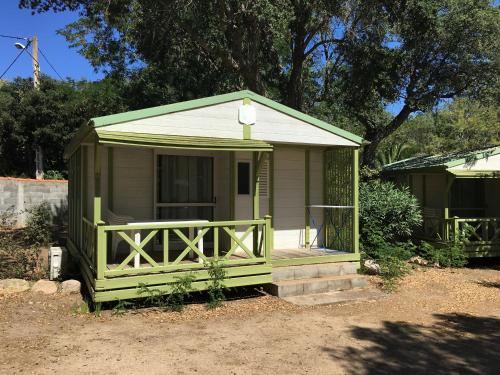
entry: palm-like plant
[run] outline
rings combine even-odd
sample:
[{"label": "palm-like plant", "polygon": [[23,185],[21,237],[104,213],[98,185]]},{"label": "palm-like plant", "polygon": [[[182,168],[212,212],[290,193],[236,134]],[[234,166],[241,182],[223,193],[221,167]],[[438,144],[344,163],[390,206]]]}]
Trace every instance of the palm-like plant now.
[{"label": "palm-like plant", "polygon": [[378,169],[388,164],[404,159],[405,156],[403,156],[405,152],[410,149],[410,145],[403,143],[395,144],[383,150],[378,150],[376,156],[376,161],[375,163]]}]

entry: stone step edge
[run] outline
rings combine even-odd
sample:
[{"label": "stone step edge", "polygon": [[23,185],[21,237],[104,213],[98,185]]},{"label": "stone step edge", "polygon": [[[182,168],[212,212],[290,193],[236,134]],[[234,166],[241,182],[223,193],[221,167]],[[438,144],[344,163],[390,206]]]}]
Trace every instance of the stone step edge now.
[{"label": "stone step edge", "polygon": [[349,279],[349,280],[361,278],[362,279],[366,279],[366,275],[356,274],[348,274],[344,275],[325,276],[310,278],[296,279],[286,280],[274,281],[270,284],[274,284],[278,286],[283,286],[299,284],[303,284],[319,282],[326,281],[340,280],[344,280]]},{"label": "stone step edge", "polygon": [[374,290],[362,288],[354,288],[349,290],[337,290],[325,292],[293,296],[286,297],[282,297],[283,300],[296,305],[306,306],[329,305],[348,303],[370,302],[379,300],[387,297],[389,295],[379,290]]}]

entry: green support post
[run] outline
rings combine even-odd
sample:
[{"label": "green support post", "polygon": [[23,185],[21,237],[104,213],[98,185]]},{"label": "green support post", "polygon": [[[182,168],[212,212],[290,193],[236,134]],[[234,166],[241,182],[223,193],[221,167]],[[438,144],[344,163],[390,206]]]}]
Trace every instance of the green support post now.
[{"label": "green support post", "polygon": [[81,146],[82,154],[82,191],[82,213],[85,218],[89,219],[88,214],[88,146]]},{"label": "green support post", "polygon": [[[262,153],[258,152],[253,152],[253,164],[252,162],[253,170],[253,178],[254,182],[253,197],[253,219],[259,219],[260,213],[260,202],[259,200],[260,196],[259,175],[259,171],[262,159],[263,158]],[[255,228],[253,235],[253,249],[254,253],[257,253],[258,245],[258,228]]]},{"label": "green support post", "polygon": [[112,147],[107,148],[108,154],[107,183],[108,208],[112,211],[114,210],[114,186],[113,188],[114,180],[114,148]]},{"label": "green support post", "polygon": [[352,190],[353,188],[353,220],[352,226],[353,230],[353,240],[354,253],[359,253],[359,149],[353,149],[353,169],[352,167],[353,175],[352,179],[353,183]]},{"label": "green support post", "polygon": [[104,227],[101,222],[97,227],[96,233],[97,239],[96,243],[97,255],[97,279],[100,280],[104,279],[104,275],[107,267],[107,250],[106,252],[107,235],[104,229]]},{"label": "green support post", "polygon": [[[230,150],[229,157],[229,175],[230,183],[229,190],[230,188],[229,197],[229,207],[230,215],[229,220],[235,220],[235,212],[236,182],[236,173],[235,152]],[[233,247],[235,242],[232,237],[230,241],[231,245],[231,249]]]},{"label": "green support post", "polygon": [[310,196],[310,150],[306,148],[305,153],[305,163],[304,167],[305,171],[305,225],[305,247],[308,248],[310,247],[310,218],[309,214]]},{"label": "green support post", "polygon": [[443,237],[447,242],[450,238],[449,227],[449,202],[450,204],[449,195],[454,180],[454,176],[448,176],[447,174],[446,179],[446,184],[444,193],[443,198],[443,205],[444,209],[443,210],[444,226],[443,231],[444,229]]},{"label": "green support post", "polygon": [[95,247],[97,275],[96,274],[97,279],[103,279],[106,266],[106,234],[102,226],[101,213],[101,158],[102,146],[96,143],[94,147],[94,188],[93,211],[93,222],[96,229],[95,235],[96,235]]},{"label": "green support post", "polygon": [[271,242],[270,246],[271,252],[274,247],[274,152],[270,152],[269,155],[269,167],[268,165],[269,171],[269,189],[268,208],[268,212],[271,217],[270,223],[271,231],[270,238],[271,236]]},{"label": "green support post", "polygon": [[94,226],[101,222],[101,156],[102,146],[95,144],[94,151],[94,188],[93,211],[93,218]]},{"label": "green support post", "polygon": [[265,218],[265,234],[264,232],[265,240],[265,257],[267,262],[271,262],[271,255],[272,237],[272,233],[271,222],[272,218],[270,215],[266,215]]}]

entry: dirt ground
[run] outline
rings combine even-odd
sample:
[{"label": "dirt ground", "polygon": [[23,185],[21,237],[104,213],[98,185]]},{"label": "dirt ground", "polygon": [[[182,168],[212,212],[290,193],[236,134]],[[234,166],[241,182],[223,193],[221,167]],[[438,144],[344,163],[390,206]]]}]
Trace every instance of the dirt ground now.
[{"label": "dirt ground", "polygon": [[208,312],[203,305],[191,305],[181,314],[148,309],[131,310],[121,316],[105,310],[100,317],[77,311],[77,297],[42,297],[30,293],[0,299],[0,374],[30,373],[41,374],[103,373],[112,374],[147,373],[152,374],[374,374],[382,373],[491,374],[500,372],[500,267],[498,262],[494,266],[456,270],[418,269],[405,279],[397,292],[382,300],[351,304],[314,307],[298,307],[269,296],[263,296],[227,302],[223,308]]}]

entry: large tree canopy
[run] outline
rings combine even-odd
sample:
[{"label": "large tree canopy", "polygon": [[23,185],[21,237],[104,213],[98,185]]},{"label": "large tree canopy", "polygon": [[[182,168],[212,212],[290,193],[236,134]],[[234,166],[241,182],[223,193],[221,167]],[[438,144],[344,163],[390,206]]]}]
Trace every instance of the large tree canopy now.
[{"label": "large tree canopy", "polygon": [[[35,12],[70,10],[79,11],[80,18],[60,32],[98,69],[102,69],[115,76],[123,76],[142,67],[155,77],[158,88],[163,85],[171,90],[170,99],[186,99],[246,88],[279,100],[297,109],[338,121],[339,125],[359,129],[371,144],[364,148],[363,158],[364,164],[374,164],[377,145],[399,128],[415,111],[430,111],[439,101],[457,96],[476,96],[486,91],[498,99],[500,10],[488,0],[409,0],[402,1],[364,0],[190,0],[155,1],[151,0],[20,0],[20,7],[30,8]],[[386,105],[398,103],[396,114],[387,114]]]}]

